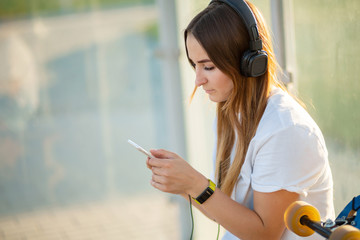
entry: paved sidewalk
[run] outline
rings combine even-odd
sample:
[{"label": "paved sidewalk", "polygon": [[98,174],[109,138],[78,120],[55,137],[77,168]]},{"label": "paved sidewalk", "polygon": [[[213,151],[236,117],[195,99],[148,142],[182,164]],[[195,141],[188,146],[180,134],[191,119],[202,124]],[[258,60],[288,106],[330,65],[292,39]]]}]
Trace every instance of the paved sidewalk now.
[{"label": "paved sidewalk", "polygon": [[180,238],[180,230],[178,216],[178,207],[175,203],[171,203],[167,197],[162,195],[147,195],[144,197],[133,197],[121,198],[105,202],[88,204],[64,208],[45,210],[23,214],[5,217],[0,217],[0,239],[3,240],[107,240],[120,240],[124,239],[139,240],[176,240]]}]

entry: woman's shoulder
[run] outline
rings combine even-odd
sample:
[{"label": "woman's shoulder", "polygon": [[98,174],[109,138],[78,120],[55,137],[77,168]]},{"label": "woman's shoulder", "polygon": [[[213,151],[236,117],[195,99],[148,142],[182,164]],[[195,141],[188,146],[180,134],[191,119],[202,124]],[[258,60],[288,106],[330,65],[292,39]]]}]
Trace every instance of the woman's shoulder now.
[{"label": "woman's shoulder", "polygon": [[321,134],[320,130],[316,123],[307,111],[289,94],[285,91],[279,88],[272,89],[272,91],[267,103],[267,106],[258,127],[257,135],[271,135],[277,132],[283,131],[287,129],[298,128],[304,129],[306,131],[313,132]]}]

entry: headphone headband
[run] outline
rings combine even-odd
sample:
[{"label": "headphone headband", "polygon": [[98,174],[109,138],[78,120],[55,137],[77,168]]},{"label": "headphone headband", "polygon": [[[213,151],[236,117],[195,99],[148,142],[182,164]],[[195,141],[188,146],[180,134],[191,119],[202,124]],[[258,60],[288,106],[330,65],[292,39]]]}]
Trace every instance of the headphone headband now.
[{"label": "headphone headband", "polygon": [[245,1],[241,0],[213,0],[209,3],[211,4],[215,2],[221,2],[226,4],[231,7],[234,11],[236,11],[243,21],[244,22],[249,34],[250,39],[249,46],[250,50],[252,51],[261,50],[262,48],[262,42],[259,35],[257,25],[256,19],[252,12],[250,8]]},{"label": "headphone headband", "polygon": [[227,4],[230,7],[240,16],[248,31],[250,40],[249,43],[249,50],[244,52],[240,61],[240,73],[247,77],[258,77],[262,75],[267,72],[268,57],[266,51],[262,51],[262,41],[259,35],[256,19],[252,11],[248,5],[244,0],[213,0],[209,3],[219,2]]}]

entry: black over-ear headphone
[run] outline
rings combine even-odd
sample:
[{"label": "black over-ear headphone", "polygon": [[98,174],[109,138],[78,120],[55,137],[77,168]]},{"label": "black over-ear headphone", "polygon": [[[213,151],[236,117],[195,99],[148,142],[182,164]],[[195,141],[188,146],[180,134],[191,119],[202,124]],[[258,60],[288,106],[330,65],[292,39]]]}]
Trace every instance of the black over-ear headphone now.
[{"label": "black over-ear headphone", "polygon": [[250,38],[249,46],[250,46],[249,50],[245,51],[242,57],[240,66],[240,70],[241,74],[247,77],[257,77],[262,75],[267,71],[268,56],[266,52],[262,50],[262,41],[260,38],[257,26],[256,20],[250,8],[244,0],[212,0],[209,4],[216,2],[221,2],[226,4],[236,11],[243,21],[248,31]]}]

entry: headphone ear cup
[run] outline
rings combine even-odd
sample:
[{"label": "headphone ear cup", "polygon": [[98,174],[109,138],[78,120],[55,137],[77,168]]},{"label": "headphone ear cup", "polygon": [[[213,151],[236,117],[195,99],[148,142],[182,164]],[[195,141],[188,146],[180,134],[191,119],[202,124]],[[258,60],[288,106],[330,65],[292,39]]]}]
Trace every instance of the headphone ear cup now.
[{"label": "headphone ear cup", "polygon": [[241,74],[247,77],[251,77],[249,75],[249,62],[253,54],[252,54],[253,52],[248,50],[246,51],[245,51],[241,59],[240,70]]},{"label": "headphone ear cup", "polygon": [[257,51],[253,51],[247,50],[249,51],[245,51],[242,57],[240,65],[240,70],[241,74],[247,77],[257,77],[263,75],[266,71],[267,69],[268,57],[266,52],[261,50]]}]

